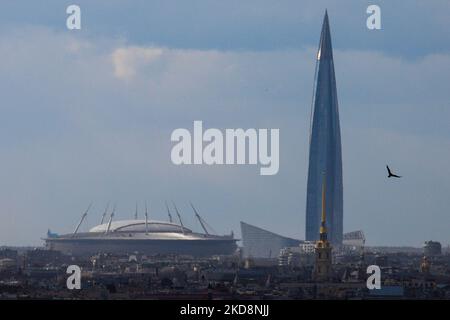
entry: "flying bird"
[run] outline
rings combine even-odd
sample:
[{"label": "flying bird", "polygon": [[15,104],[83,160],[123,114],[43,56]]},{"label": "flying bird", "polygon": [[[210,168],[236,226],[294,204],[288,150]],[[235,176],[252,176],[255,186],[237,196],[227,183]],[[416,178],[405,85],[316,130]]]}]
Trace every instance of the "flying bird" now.
[{"label": "flying bird", "polygon": [[388,173],[388,178],[394,177],[396,178],[400,178],[402,177],[395,174],[394,175],[387,164],[386,166]]}]

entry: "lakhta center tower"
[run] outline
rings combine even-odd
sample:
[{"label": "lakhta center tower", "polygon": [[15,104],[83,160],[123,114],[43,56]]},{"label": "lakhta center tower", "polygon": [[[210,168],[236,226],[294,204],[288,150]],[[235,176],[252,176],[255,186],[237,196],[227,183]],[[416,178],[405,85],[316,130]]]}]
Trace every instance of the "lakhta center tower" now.
[{"label": "lakhta center tower", "polygon": [[328,14],[325,12],[318,53],[315,79],[314,104],[310,141],[308,179],[307,186],[306,225],[306,240],[318,240],[321,221],[322,177],[323,172],[326,172],[326,203],[328,240],[335,245],[342,244],[343,230],[343,188],[341,142],[337,94],[333,57]]}]

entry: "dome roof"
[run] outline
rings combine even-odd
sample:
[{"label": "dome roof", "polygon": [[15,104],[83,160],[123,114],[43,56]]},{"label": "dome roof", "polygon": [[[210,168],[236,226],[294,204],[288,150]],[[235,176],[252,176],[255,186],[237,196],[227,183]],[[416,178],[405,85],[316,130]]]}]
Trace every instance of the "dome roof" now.
[{"label": "dome roof", "polygon": [[[148,220],[147,230],[145,220],[119,220],[117,221],[112,221],[109,231],[112,232],[146,232],[159,233],[169,232],[176,233],[182,233],[182,227],[178,224],[173,223],[169,222],[152,220]],[[109,223],[105,223],[94,227],[89,230],[89,232],[106,232]],[[184,226],[184,233],[191,233],[192,231]]]}]

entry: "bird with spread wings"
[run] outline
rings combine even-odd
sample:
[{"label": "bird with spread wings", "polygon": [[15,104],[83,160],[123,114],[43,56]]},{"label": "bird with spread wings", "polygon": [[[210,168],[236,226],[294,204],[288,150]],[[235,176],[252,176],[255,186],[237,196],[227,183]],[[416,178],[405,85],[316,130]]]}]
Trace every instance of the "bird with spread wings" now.
[{"label": "bird with spread wings", "polygon": [[401,176],[399,176],[393,173],[392,172],[387,164],[386,166],[388,173],[388,178],[394,177],[397,178],[401,178]]}]

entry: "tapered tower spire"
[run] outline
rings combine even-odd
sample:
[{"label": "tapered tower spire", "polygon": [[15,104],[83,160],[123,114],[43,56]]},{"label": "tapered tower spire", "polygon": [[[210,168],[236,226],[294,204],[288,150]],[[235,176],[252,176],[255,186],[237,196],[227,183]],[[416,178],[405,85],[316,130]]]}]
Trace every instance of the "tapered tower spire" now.
[{"label": "tapered tower spire", "polygon": [[[341,143],[337,93],[330,28],[328,13],[325,12],[317,55],[315,80],[313,96],[313,114],[311,128],[307,190],[306,221],[306,240],[315,241],[320,239],[322,223],[321,213],[326,212],[326,236],[333,244],[338,245],[342,244],[343,228],[343,188]],[[326,204],[322,203],[326,197]],[[322,177],[325,171],[327,176]]]},{"label": "tapered tower spire", "polygon": [[330,30],[329,21],[327,12],[326,10],[323,22],[320,41],[318,53],[317,58],[317,60],[328,59],[333,59]]}]

